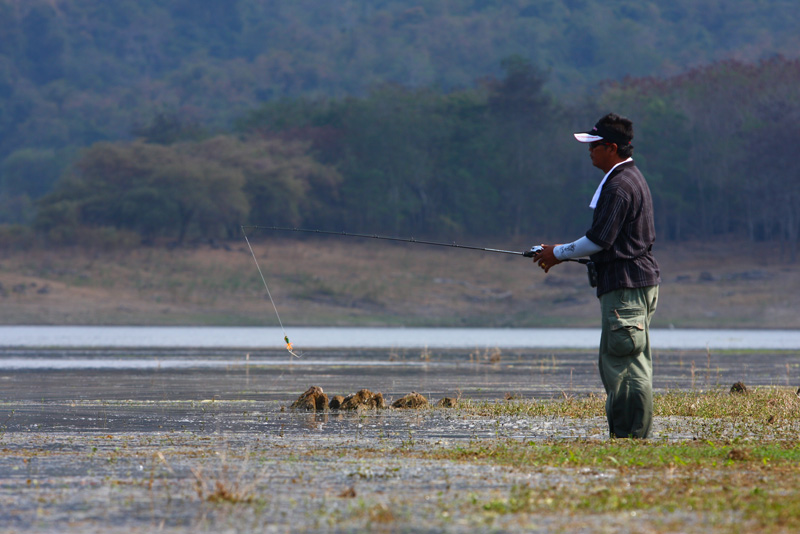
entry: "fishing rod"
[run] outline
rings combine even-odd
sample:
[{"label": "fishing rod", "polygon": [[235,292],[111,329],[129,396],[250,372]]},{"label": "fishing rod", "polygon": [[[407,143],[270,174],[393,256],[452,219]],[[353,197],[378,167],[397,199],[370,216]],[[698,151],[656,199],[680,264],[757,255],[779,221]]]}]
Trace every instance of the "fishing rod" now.
[{"label": "fishing rod", "polygon": [[463,249],[475,250],[487,252],[516,255],[520,255],[526,257],[532,257],[537,253],[542,250],[542,246],[534,246],[528,251],[513,251],[484,247],[461,245],[454,242],[450,243],[420,240],[413,237],[407,238],[384,236],[373,234],[366,234],[309,229],[271,226],[243,226],[243,228],[247,228],[267,230],[296,232],[364,238],[429,245]]},{"label": "fishing rod", "polygon": [[[249,226],[242,226],[243,231],[247,228],[252,229],[319,234],[320,235],[330,235],[374,239],[399,242],[464,249],[523,256],[530,259],[544,248],[537,245],[526,251],[514,251],[485,247],[472,246],[441,242],[420,240],[413,237],[407,238],[347,232],[343,231],[331,231],[315,229],[308,229],[293,227],[263,226],[253,225]],[[597,286],[597,275],[594,263],[590,260],[581,258],[562,260],[580,263],[587,266],[589,281],[592,288]]]}]

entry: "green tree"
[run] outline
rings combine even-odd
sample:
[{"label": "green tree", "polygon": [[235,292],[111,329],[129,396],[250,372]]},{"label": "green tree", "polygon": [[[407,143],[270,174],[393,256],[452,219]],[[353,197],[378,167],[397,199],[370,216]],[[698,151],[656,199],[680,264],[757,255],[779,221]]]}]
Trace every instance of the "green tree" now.
[{"label": "green tree", "polygon": [[751,113],[740,134],[749,149],[741,151],[736,159],[746,176],[743,180],[744,214],[748,234],[755,240],[776,240],[781,243],[781,255],[793,262],[797,261],[798,245],[800,241],[800,173],[794,153],[800,113],[800,61],[787,61],[781,58],[776,58],[770,61],[762,62],[753,74],[758,83],[753,91]]},{"label": "green tree", "polygon": [[52,149],[25,148],[13,152],[0,163],[0,190],[9,195],[26,195],[32,199],[38,199],[50,190],[60,175],[64,159]]},{"label": "green tree", "polygon": [[[310,155],[308,143],[255,137],[240,139],[230,136],[219,136],[202,142],[186,146],[186,150],[199,160],[209,161],[242,175],[241,191],[250,207],[248,220],[255,224],[287,224],[296,225],[313,220],[337,194],[337,187],[342,177],[331,167],[321,164]],[[230,237],[239,234],[235,222],[244,222],[243,218],[235,220],[231,212],[230,223],[227,227]]]},{"label": "green tree", "polygon": [[128,144],[98,143],[86,151],[76,164],[74,172],[58,185],[54,192],[42,199],[36,225],[45,231],[60,225],[108,226],[139,231],[146,239],[158,235],[172,235],[182,244],[195,222],[198,235],[205,238],[213,237],[236,221],[243,220],[247,212],[247,203],[242,190],[244,178],[241,172],[193,154],[193,146],[176,145],[168,147],[136,142]]},{"label": "green tree", "polygon": [[0,163],[0,222],[11,223],[28,223],[33,219],[34,213],[33,201],[41,197],[48,192],[59,177],[62,170],[63,158],[51,149],[42,149],[26,148],[15,151]]},{"label": "green tree", "polygon": [[111,227],[138,232],[145,240],[167,235],[180,243],[192,237],[206,239],[238,236],[238,226],[249,220],[258,224],[299,224],[325,209],[328,199],[336,194],[340,176],[334,169],[318,162],[309,154],[307,143],[258,138],[241,139],[230,136],[218,136],[199,142],[185,142],[168,145],[151,144],[140,141],[129,143],[97,143],[83,153],[70,173],[43,199],[35,222],[38,229],[48,232],[60,227]]},{"label": "green tree", "polygon": [[140,138],[149,143],[169,145],[180,141],[199,140],[207,135],[204,128],[195,121],[187,118],[176,112],[162,112],[156,114],[148,123],[141,125],[134,125],[132,132],[135,136]]},{"label": "green tree", "polygon": [[552,139],[559,112],[554,100],[544,91],[545,77],[529,61],[519,56],[512,56],[501,62],[506,74],[502,80],[490,80],[488,84],[489,90],[488,103],[499,151],[505,161],[501,162],[495,179],[499,184],[502,194],[503,211],[512,234],[517,236],[534,228],[541,232],[547,232],[546,219],[539,217],[539,213],[534,207],[534,203],[549,203],[552,210],[557,210],[561,200],[552,196],[560,187],[560,178],[556,171],[559,164]]},{"label": "green tree", "polygon": [[66,39],[53,9],[48,6],[36,6],[27,13],[22,20],[22,28],[25,54],[29,64],[28,70],[33,80],[38,83],[47,83],[64,75],[64,56],[66,45]]}]

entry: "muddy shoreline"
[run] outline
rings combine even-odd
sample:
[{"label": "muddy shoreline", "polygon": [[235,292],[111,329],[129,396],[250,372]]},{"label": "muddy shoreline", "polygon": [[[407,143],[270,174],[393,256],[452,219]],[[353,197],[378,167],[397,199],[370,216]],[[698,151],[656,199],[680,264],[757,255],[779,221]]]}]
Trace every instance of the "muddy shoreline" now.
[{"label": "muddy shoreline", "polygon": [[[523,513],[487,513],[487,504],[512,502],[514,487],[533,492],[555,490],[595,494],[599,488],[657,479],[670,472],[650,469],[513,466],[425,457],[466,446],[490,447],[507,441],[555,443],[566,451],[585,442],[607,442],[604,418],[478,417],[456,410],[399,411],[364,414],[285,413],[274,403],[225,402],[189,408],[164,401],[149,403],[84,403],[68,412],[63,404],[4,404],[16,412],[0,441],[0,498],[4,504],[0,517],[8,532],[245,532],[257,530],[269,532],[471,532],[479,530],[514,532],[582,532],[613,528],[623,532],[727,532],[748,523],[740,512],[720,513],[639,510],[637,523],[630,523],[636,512],[564,514],[557,509]],[[655,418],[656,442],[701,439],[707,431],[692,418]],[[694,471],[688,477],[719,478],[723,484],[732,474]],[[784,439],[800,430],[798,425],[782,428],[772,439]],[[69,424],[57,429],[52,422],[66,413]],[[738,431],[730,424],[726,434],[734,440]],[[123,422],[142,419],[144,429]],[[27,430],[12,421],[29,421]],[[174,421],[170,428],[162,428],[162,421]]]}]

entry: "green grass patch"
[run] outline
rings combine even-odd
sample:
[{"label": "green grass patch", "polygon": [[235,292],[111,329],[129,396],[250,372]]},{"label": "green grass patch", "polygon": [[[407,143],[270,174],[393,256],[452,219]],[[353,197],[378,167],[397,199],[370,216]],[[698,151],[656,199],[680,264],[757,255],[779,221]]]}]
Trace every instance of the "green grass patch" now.
[{"label": "green grass patch", "polygon": [[715,517],[724,517],[729,526],[731,513],[764,532],[791,531],[800,527],[800,495],[794,487],[800,471],[800,442],[729,442],[693,441],[677,442],[629,440],[532,442],[508,440],[490,440],[426,452],[419,455],[429,460],[498,464],[512,470],[544,474],[546,480],[552,478],[555,482],[514,484],[503,494],[491,497],[475,494],[470,502],[472,512],[493,517],[511,515],[526,517],[548,514],[569,514],[584,520],[590,515],[626,513],[632,518],[639,514],[668,518],[670,514],[696,514],[713,522]]},{"label": "green grass patch", "polygon": [[800,497],[780,476],[797,475],[790,472],[772,472],[774,476],[765,482],[763,477],[744,476],[738,473],[709,478],[697,478],[672,474],[665,477],[660,476],[628,483],[619,480],[609,484],[599,484],[592,487],[563,485],[543,489],[522,485],[512,486],[507,496],[486,500],[474,499],[473,504],[483,512],[495,514],[530,514],[565,513],[585,518],[586,514],[628,513],[633,522],[637,513],[658,514],[702,514],[712,525],[716,518],[737,515],[761,532],[787,532],[800,527]]},{"label": "green grass patch", "polygon": [[603,441],[573,440],[545,441],[492,440],[473,442],[451,448],[437,449],[423,453],[423,457],[461,461],[479,461],[518,467],[580,467],[669,469],[741,467],[746,464],[757,467],[796,466],[800,460],[800,441],[759,443],[728,441],[724,442],[700,441],[671,442],[652,440],[617,440]]},{"label": "green grass patch", "polygon": [[[705,392],[693,391],[671,391],[656,395],[654,399],[654,416],[659,417],[679,416],[712,419],[735,419],[757,423],[771,423],[781,421],[800,421],[800,400],[792,388],[764,387],[756,388],[747,394],[731,394],[728,390],[720,389]],[[462,401],[458,406],[469,413],[481,416],[497,417],[504,416],[525,416],[529,417],[544,416],[583,418],[605,416],[605,396],[590,396],[588,397],[569,397],[559,401],[545,400],[512,400],[505,402],[479,401]]]}]

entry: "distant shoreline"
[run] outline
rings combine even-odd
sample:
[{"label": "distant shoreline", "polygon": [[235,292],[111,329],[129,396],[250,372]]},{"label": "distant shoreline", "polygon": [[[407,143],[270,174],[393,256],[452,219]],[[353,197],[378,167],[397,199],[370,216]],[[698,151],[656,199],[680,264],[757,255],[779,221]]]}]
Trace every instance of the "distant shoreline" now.
[{"label": "distant shoreline", "polygon": [[[284,326],[334,327],[479,328],[597,328],[598,306],[595,292],[588,284],[583,265],[560,265],[545,275],[526,258],[452,250],[354,241],[271,239],[252,243]],[[5,250],[0,265],[0,325],[24,325],[277,327],[279,323],[245,243],[233,240],[224,247],[197,246],[175,249],[144,247],[99,250],[76,248]],[[796,295],[800,294],[800,265],[780,261],[779,244],[725,243],[659,243],[657,252],[662,278],[658,307],[652,325],[654,329],[800,329],[800,316],[796,309]],[[530,247],[520,240],[496,244],[511,251]]]}]

